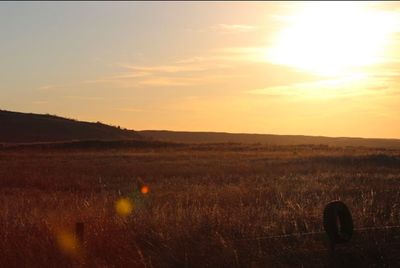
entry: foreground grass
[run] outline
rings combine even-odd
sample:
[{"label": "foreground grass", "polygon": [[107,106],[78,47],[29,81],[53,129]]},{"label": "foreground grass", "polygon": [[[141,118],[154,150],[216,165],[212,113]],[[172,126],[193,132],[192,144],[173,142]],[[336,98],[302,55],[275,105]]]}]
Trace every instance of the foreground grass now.
[{"label": "foreground grass", "polygon": [[[400,160],[398,151],[358,148],[338,148],[322,146],[271,147],[256,145],[203,145],[174,148],[99,150],[32,149],[0,151],[0,267],[199,267],[248,267],[327,266],[331,264],[324,235],[261,239],[248,239],[284,234],[322,231],[322,210],[328,201],[341,199],[350,207],[356,227],[400,225]],[[395,266],[400,264],[398,245],[400,232],[395,229],[390,231],[358,232],[350,244],[339,247],[334,260],[337,266]],[[130,198],[134,206],[131,214],[124,216],[116,214],[115,203],[122,198]],[[85,222],[85,241],[80,245],[71,236],[75,222]],[[144,194],[139,191],[142,185],[148,186],[149,192]]]}]

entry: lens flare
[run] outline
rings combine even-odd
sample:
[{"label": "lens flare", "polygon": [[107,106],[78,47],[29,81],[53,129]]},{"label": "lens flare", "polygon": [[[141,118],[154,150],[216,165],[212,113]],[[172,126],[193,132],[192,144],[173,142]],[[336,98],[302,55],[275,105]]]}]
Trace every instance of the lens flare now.
[{"label": "lens flare", "polygon": [[143,194],[147,194],[149,191],[149,187],[148,186],[145,186],[141,187],[141,193]]},{"label": "lens flare", "polygon": [[62,231],[57,234],[57,242],[60,249],[63,253],[70,255],[75,255],[79,252],[78,251],[79,244],[77,239],[73,233],[65,231]]},{"label": "lens flare", "polygon": [[118,215],[123,216],[127,216],[131,214],[133,210],[133,205],[132,201],[128,198],[120,198],[115,204],[115,208]]}]

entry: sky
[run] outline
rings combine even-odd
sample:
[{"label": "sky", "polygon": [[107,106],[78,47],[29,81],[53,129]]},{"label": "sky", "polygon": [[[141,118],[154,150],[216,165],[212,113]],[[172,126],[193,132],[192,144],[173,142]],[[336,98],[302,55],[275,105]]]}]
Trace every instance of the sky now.
[{"label": "sky", "polygon": [[86,121],[97,121],[137,130],[157,129],[195,131],[221,131],[225,132],[390,138],[400,138],[400,2],[278,2],[0,2],[0,109],[16,111],[53,114]]}]

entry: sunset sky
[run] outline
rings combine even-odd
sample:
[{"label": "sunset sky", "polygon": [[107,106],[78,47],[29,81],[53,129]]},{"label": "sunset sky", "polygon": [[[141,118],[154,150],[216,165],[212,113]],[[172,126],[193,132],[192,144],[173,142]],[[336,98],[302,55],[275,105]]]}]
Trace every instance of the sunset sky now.
[{"label": "sunset sky", "polygon": [[329,2],[78,2],[0,2],[0,109],[25,112],[48,113],[82,120],[102,122],[138,130],[153,129],[337,136],[400,138],[400,2]]}]

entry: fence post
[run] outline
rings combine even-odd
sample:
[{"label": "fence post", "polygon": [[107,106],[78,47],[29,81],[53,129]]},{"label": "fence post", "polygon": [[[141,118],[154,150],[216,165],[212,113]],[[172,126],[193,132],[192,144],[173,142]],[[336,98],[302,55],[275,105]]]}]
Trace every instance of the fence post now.
[{"label": "fence post", "polygon": [[75,225],[75,235],[80,244],[82,244],[84,240],[84,223],[82,222],[77,222]]}]

